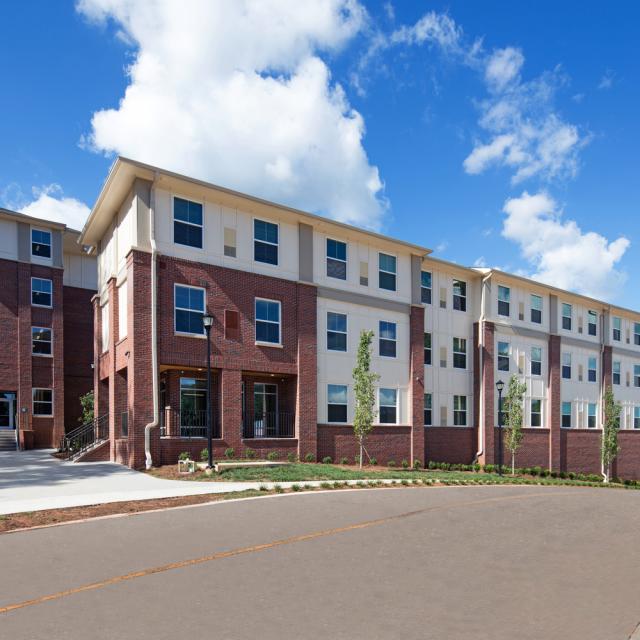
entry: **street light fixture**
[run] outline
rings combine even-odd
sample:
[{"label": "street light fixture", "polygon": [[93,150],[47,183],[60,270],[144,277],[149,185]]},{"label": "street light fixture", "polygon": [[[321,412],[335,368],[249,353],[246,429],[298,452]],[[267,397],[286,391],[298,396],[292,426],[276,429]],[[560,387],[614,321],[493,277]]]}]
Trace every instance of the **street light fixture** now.
[{"label": "street light fixture", "polygon": [[502,418],[502,394],[504,387],[504,382],[500,379],[496,384],[496,388],[498,392],[499,396],[498,409],[498,425],[499,431],[498,454],[498,474],[502,477],[503,449]]},{"label": "street light fixture", "polygon": [[207,351],[207,389],[206,396],[207,432],[208,454],[208,460],[207,469],[213,468],[212,441],[212,428],[213,424],[212,413],[211,390],[211,358],[210,333],[214,318],[208,314],[203,315],[203,325],[206,333]]}]

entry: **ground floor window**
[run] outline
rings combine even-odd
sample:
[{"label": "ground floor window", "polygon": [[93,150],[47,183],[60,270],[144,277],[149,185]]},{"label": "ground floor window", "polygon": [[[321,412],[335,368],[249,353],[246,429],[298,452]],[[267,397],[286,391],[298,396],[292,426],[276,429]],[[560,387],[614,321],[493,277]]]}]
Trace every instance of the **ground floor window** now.
[{"label": "ground floor window", "polygon": [[454,413],[454,426],[466,426],[467,422],[467,397],[459,395],[454,395],[453,399]]},{"label": "ground floor window", "polygon": [[634,424],[634,429],[640,429],[640,407],[636,406],[635,408],[634,406],[634,419],[633,426]]},{"label": "ground floor window", "polygon": [[347,385],[342,385],[328,384],[328,422],[333,423],[347,423]]},{"label": "ground floor window", "polygon": [[427,392],[424,396],[424,426],[432,426],[432,394]]},{"label": "ground floor window", "polygon": [[571,428],[572,424],[571,425],[572,417],[572,407],[571,402],[562,402],[561,423],[562,428]]},{"label": "ground floor window", "polygon": [[388,388],[379,388],[379,420],[381,424],[397,424],[397,390]]},{"label": "ground floor window", "polygon": [[597,425],[597,404],[593,403],[589,403],[588,408],[588,425],[587,423],[588,428],[595,429]]},{"label": "ground floor window", "polygon": [[180,378],[180,422],[182,428],[200,428],[204,429],[206,427],[207,391],[205,379],[186,378]]},{"label": "ground floor window", "polygon": [[53,392],[51,389],[35,388],[32,390],[33,404],[33,416],[48,417],[53,416]]},{"label": "ground floor window", "polygon": [[531,399],[531,418],[530,422],[532,427],[542,427],[542,408],[541,410],[542,401],[539,399]]}]

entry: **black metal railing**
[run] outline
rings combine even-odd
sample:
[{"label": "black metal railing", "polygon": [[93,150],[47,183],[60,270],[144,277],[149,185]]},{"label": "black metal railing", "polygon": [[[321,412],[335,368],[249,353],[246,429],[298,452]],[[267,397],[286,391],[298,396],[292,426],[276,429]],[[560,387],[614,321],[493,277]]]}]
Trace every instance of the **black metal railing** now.
[{"label": "black metal railing", "polygon": [[[166,437],[170,436],[186,438],[207,438],[207,413],[205,410],[191,411],[178,411],[171,409],[165,409],[161,411],[160,430],[161,437]],[[212,437],[219,438],[219,424],[217,416],[213,411],[212,433]]]},{"label": "black metal railing", "polygon": [[63,436],[60,445],[60,451],[65,454],[67,459],[70,459],[89,449],[97,443],[108,439],[109,435],[109,415],[105,414],[69,432]]},{"label": "black metal railing", "polygon": [[246,413],[243,418],[243,438],[293,438],[295,434],[295,414],[287,412],[266,412],[262,413]]}]

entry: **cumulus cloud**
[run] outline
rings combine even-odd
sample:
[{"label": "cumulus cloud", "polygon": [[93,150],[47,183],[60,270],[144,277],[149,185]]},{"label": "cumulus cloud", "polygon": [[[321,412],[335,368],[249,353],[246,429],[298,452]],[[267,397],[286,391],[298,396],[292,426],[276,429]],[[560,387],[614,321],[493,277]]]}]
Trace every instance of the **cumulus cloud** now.
[{"label": "cumulus cloud", "polygon": [[506,215],[502,232],[503,236],[519,244],[522,255],[534,269],[532,278],[563,289],[575,290],[579,293],[602,299],[612,299],[619,293],[627,275],[617,267],[630,244],[628,238],[620,237],[612,241],[597,233],[583,231],[574,220],[563,220],[563,214],[556,201],[543,191],[532,195],[525,191],[521,196],[506,200],[503,210]]},{"label": "cumulus cloud", "polygon": [[134,59],[128,71],[129,83],[118,107],[95,112],[85,143],[102,153],[116,153],[268,198],[373,228],[380,227],[387,206],[378,169],[370,163],[363,145],[365,126],[362,116],[352,108],[341,86],[333,81],[323,55],[335,55],[368,23],[367,11],[355,0],[316,0],[309,2],[274,0],[227,0],[190,2],[188,12],[178,0],[139,2],[132,0],[80,0],[76,8],[89,20],[100,23],[111,22],[134,47]]},{"label": "cumulus cloud", "polygon": [[487,59],[485,71],[485,78],[488,85],[493,89],[497,91],[502,91],[519,77],[520,70],[524,63],[524,57],[521,50],[511,47],[497,50]]}]

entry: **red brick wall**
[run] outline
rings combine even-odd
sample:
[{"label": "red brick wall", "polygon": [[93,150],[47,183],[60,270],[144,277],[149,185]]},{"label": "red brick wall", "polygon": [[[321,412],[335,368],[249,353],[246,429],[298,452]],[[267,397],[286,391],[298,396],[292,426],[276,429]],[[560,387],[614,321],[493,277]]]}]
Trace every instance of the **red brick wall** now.
[{"label": "red brick wall", "polygon": [[561,469],[564,471],[571,471],[579,473],[598,474],[601,472],[600,454],[600,445],[602,434],[601,430],[571,429],[562,429],[560,434],[561,446]]},{"label": "red brick wall", "polygon": [[[6,346],[0,349],[0,390],[17,392],[19,375],[17,346],[18,342],[18,279],[17,262],[0,259],[0,301],[0,333],[1,343]],[[6,347],[13,344],[11,348]]]},{"label": "red brick wall", "polygon": [[[549,447],[549,429],[539,428],[523,428],[523,441],[515,456],[515,467],[530,467],[539,466],[543,468],[548,468],[549,456],[548,445]],[[507,448],[505,443],[503,450],[503,465],[511,466],[511,453]],[[498,429],[495,429],[495,436],[497,442],[498,437]],[[506,439],[506,433],[502,435]]]},{"label": "red brick wall", "polygon": [[562,464],[562,453],[565,449],[564,442],[561,437],[561,337],[556,335],[549,336],[548,355],[548,406],[547,423],[549,427],[549,457],[545,466],[553,470],[559,471],[565,468]]},{"label": "red brick wall", "polygon": [[477,429],[473,427],[459,427],[428,427],[424,428],[425,449],[426,461],[443,462],[462,464],[470,464],[474,459],[477,449]]},{"label": "red brick wall", "polygon": [[620,448],[618,456],[613,465],[613,475],[625,479],[640,479],[640,431],[622,430],[619,434],[618,440]]},{"label": "red brick wall", "polygon": [[494,370],[495,364],[494,360],[495,346],[495,327],[492,322],[484,321],[481,330],[484,331],[484,346],[479,348],[482,354],[482,362],[481,366],[483,374],[482,379],[483,388],[482,392],[484,403],[483,411],[484,415],[484,434],[483,453],[479,458],[480,464],[493,464],[495,461],[495,437],[493,428],[496,424]]},{"label": "red brick wall", "polygon": [[411,413],[409,419],[411,423],[411,453],[409,462],[413,465],[416,460],[424,467],[425,461],[424,414],[424,395],[425,391],[424,376],[424,336],[425,310],[423,306],[416,306],[412,305],[410,313],[410,382]]}]

